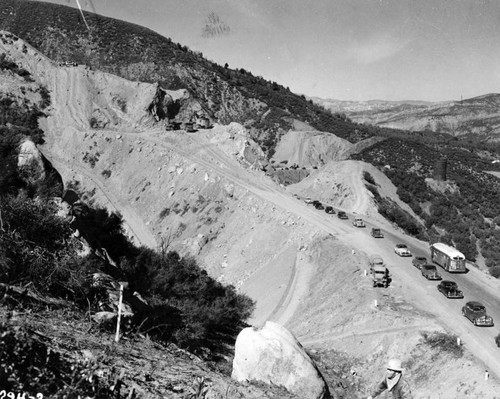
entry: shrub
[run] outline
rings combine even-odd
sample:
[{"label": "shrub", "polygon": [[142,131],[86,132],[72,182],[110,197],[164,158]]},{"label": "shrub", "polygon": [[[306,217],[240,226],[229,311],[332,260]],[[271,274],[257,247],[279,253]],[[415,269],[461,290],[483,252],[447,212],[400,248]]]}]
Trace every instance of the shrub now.
[{"label": "shrub", "polygon": [[112,172],[108,169],[104,170],[101,173],[102,176],[106,178],[109,178],[111,176]]},{"label": "shrub", "polygon": [[500,266],[493,266],[489,268],[489,273],[494,277],[498,279],[499,277],[500,279]]},{"label": "shrub", "polygon": [[237,293],[233,286],[224,286],[212,278],[190,258],[182,258],[175,252],[159,254],[149,249],[140,248],[135,256],[122,261],[122,269],[131,285],[131,289],[140,292],[152,305],[152,310],[140,316],[143,329],[164,340],[171,340],[186,348],[195,351],[202,347],[220,348],[226,343],[233,340],[237,332],[245,325],[245,321],[252,313],[255,304],[247,297]]},{"label": "shrub", "polygon": [[436,332],[430,333],[426,332],[422,332],[423,342],[426,345],[435,350],[445,352],[450,354],[456,358],[461,358],[463,355],[463,347],[457,344],[457,336],[455,335],[443,332]]},{"label": "shrub", "polygon": [[364,179],[369,183],[373,185],[376,185],[376,183],[373,177],[369,172],[365,171],[363,175]]},{"label": "shrub", "polygon": [[57,398],[78,397],[91,397],[104,399],[116,397],[110,388],[112,384],[106,384],[104,378],[98,378],[94,372],[97,368],[67,360],[59,353],[49,348],[32,333],[24,327],[18,328],[1,323],[0,328],[0,386],[4,392],[25,392],[27,397],[38,397],[36,393],[41,393],[46,397]]},{"label": "shrub", "polygon": [[160,212],[159,217],[160,219],[164,219],[165,217],[169,215],[170,211],[171,210],[167,207],[165,208]]},{"label": "shrub", "polygon": [[86,296],[86,278],[88,271],[84,264],[84,259],[77,256],[76,248],[70,245],[70,238],[71,230],[68,222],[56,216],[57,208],[46,201],[34,200],[21,196],[5,196],[0,198],[0,213],[2,220],[2,228],[0,232],[0,279],[7,284],[24,284],[29,283],[40,292],[55,296],[68,298],[79,302]]}]

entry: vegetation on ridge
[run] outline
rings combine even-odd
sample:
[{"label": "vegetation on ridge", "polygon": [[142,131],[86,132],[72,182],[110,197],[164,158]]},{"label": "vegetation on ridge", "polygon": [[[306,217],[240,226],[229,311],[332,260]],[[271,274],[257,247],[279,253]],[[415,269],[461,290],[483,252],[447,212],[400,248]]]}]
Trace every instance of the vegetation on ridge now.
[{"label": "vegetation on ridge", "polygon": [[[368,162],[381,168],[397,188],[397,193],[400,199],[408,204],[412,209],[424,222],[426,226],[420,226],[417,222],[406,219],[416,230],[408,232],[421,238],[426,238],[433,242],[440,241],[456,246],[470,261],[475,261],[480,253],[485,259],[485,263],[492,275],[500,278],[500,254],[497,249],[500,243],[500,179],[486,172],[494,168],[490,161],[481,157],[478,153],[469,149],[444,145],[428,145],[413,141],[407,141],[391,138],[380,142],[358,154],[354,158]],[[447,181],[435,182],[434,189],[429,180],[434,180],[437,161],[445,159],[447,163]],[[376,187],[372,185],[370,190],[376,191]]]}]

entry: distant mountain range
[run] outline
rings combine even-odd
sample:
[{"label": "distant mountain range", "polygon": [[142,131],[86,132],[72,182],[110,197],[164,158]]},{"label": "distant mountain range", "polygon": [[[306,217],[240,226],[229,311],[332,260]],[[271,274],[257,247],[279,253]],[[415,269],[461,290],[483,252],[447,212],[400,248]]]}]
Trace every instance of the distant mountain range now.
[{"label": "distant mountain range", "polygon": [[355,122],[375,125],[381,127],[415,131],[430,131],[449,134],[456,136],[478,135],[487,141],[500,141],[500,94],[493,93],[459,101],[433,102],[417,101],[393,101],[375,100],[359,102],[328,99],[310,98],[316,103],[335,113],[343,113]]}]

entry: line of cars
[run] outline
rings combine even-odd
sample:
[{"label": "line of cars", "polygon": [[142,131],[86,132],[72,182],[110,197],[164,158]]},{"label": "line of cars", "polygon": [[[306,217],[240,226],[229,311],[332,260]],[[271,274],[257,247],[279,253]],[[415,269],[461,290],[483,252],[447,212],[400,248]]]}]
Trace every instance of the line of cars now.
[{"label": "line of cars", "polygon": [[337,214],[338,219],[343,219],[347,221],[348,217],[346,213],[347,212],[341,211],[336,212],[332,206],[326,206],[319,201],[317,200],[312,200],[311,198],[307,197],[308,198],[304,198],[304,202],[307,204],[313,205],[316,209],[320,210],[324,210],[326,214]]},{"label": "line of cars", "polygon": [[[456,282],[449,280],[443,280],[435,265],[428,263],[427,257],[421,256],[415,256],[412,260],[413,266],[420,270],[423,276],[429,280],[440,280],[440,282],[437,286],[438,291],[442,293],[446,298],[453,299],[463,299],[464,297],[463,291],[460,290]],[[468,319],[476,326],[494,326],[493,318],[487,314],[485,306],[477,301],[469,301],[464,304],[461,310],[464,317]],[[401,250],[403,244],[398,244],[395,248],[395,252],[399,254],[397,250]],[[499,333],[495,340],[496,344],[500,347],[500,335]],[[408,256],[407,254],[399,256]]]},{"label": "line of cars", "polygon": [[[437,287],[438,291],[442,293],[446,298],[453,299],[464,299],[464,294],[458,287],[456,282],[449,280],[443,280],[435,265],[428,263],[427,258],[423,256],[415,256],[412,261],[413,266],[419,269],[424,277],[429,280],[441,280]],[[468,301],[462,308],[462,314],[472,322],[476,326],[494,326],[493,318],[486,313],[486,307],[477,301]],[[370,269],[373,275],[373,282],[374,286],[381,286],[388,287],[390,280],[388,269],[383,265],[371,265]],[[304,201],[308,204],[312,204],[317,210],[324,210],[329,214],[336,214],[335,210],[330,206],[324,206],[320,201],[307,198]],[[395,246],[394,250],[397,255],[401,257],[412,257],[413,255],[406,244],[399,243]],[[383,238],[384,236],[380,228],[372,228],[371,235],[375,238]],[[353,221],[353,226],[363,228],[367,226],[361,218],[355,217]],[[349,216],[343,211],[337,211],[337,218],[347,220]],[[495,338],[496,345],[500,348],[500,333]]]},{"label": "line of cars", "polygon": [[[320,210],[324,210],[328,214],[337,214],[337,217],[342,220],[348,220],[349,218],[345,211],[340,210],[336,213],[332,206],[324,206],[320,201],[316,200],[312,200],[312,199],[308,197],[304,199],[304,203],[313,205],[316,209]],[[352,222],[353,226],[360,228],[365,228],[366,225],[363,219],[359,217],[355,217]],[[371,235],[376,238],[383,238],[384,236],[380,228],[372,228]]]}]

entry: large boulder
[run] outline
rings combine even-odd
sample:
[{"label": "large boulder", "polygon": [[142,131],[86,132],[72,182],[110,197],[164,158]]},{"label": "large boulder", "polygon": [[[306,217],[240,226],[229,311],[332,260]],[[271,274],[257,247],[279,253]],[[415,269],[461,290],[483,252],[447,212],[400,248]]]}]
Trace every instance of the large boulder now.
[{"label": "large boulder", "polygon": [[316,366],[295,337],[286,329],[279,324],[268,321],[261,330],[251,327],[243,329],[238,336],[235,345],[235,356],[233,362],[232,378],[238,381],[258,381],[284,387],[292,393],[303,399],[326,399],[331,397],[326,383]]}]

